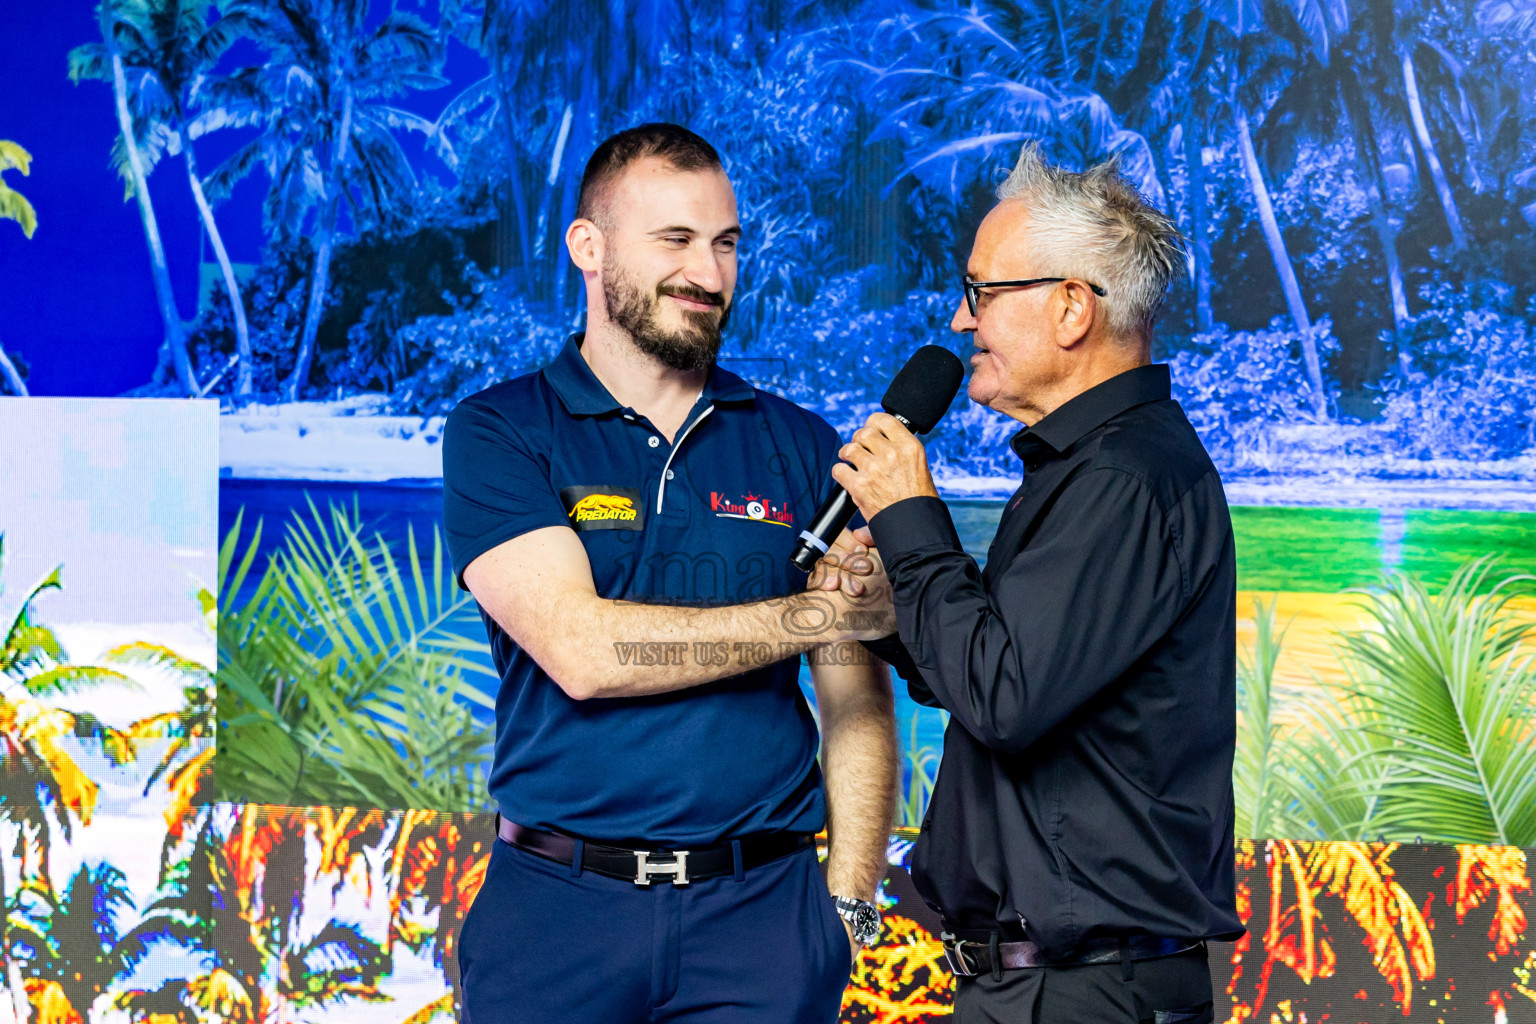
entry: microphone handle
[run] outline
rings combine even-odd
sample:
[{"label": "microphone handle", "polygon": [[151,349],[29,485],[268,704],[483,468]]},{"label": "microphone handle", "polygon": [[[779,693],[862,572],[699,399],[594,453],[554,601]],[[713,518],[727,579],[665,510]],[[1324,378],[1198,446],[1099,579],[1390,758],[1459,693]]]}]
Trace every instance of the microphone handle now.
[{"label": "microphone handle", "polygon": [[841,485],[833,484],[834,490],[811,523],[800,534],[799,542],[791,559],[793,565],[802,571],[810,572],[820,558],[829,550],[830,542],[840,534],[857,511],[857,507],[851,497]]}]

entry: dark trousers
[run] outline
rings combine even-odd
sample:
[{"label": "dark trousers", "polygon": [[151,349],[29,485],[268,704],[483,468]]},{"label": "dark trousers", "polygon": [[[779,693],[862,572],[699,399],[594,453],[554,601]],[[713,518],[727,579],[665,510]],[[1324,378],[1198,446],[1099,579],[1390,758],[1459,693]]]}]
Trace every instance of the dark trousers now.
[{"label": "dark trousers", "polygon": [[497,841],[482,886],[460,932],[460,965],[466,1024],[672,1024],[834,1024],[851,966],[851,948],[811,847],[744,872],[740,880],[726,875],[679,887],[665,882],[648,887],[570,868]]},{"label": "dark trousers", "polygon": [[1213,1020],[1211,975],[1204,946],[1167,957],[1132,962],[1129,971],[1118,962],[1065,967],[1024,968],[1004,971],[1000,981],[989,974],[958,978],[953,1017],[955,1024],[1209,1024]]}]

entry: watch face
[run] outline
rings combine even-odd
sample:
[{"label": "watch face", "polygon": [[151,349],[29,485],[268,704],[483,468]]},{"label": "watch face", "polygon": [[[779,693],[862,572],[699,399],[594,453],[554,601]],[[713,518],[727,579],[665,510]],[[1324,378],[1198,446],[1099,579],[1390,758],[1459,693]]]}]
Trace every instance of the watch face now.
[{"label": "watch face", "polygon": [[853,923],[854,938],[864,945],[871,945],[878,938],[880,931],[880,917],[873,905],[869,903],[861,903],[855,912]]}]

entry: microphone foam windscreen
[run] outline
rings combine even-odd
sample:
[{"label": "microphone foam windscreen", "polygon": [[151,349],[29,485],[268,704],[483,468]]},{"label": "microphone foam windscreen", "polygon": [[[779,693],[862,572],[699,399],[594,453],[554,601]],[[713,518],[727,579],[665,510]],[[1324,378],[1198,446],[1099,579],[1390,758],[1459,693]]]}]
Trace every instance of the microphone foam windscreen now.
[{"label": "microphone foam windscreen", "polygon": [[923,434],[932,429],[942,417],[957,393],[964,377],[965,367],[959,357],[947,349],[936,345],[926,345],[917,350],[893,379],[881,403],[886,412],[905,419],[914,433]]}]

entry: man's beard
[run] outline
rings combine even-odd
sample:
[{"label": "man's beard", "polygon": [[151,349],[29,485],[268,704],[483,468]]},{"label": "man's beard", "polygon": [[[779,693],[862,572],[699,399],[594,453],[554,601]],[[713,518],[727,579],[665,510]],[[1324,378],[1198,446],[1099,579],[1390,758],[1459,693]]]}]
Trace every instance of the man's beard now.
[{"label": "man's beard", "polygon": [[[609,319],[631,336],[638,349],[676,371],[694,371],[706,369],[713,364],[722,342],[722,332],[729,318],[730,308],[720,294],[685,285],[660,285],[653,296],[648,295],[609,258],[603,268],[603,291]],[[659,322],[660,304],[666,295],[675,295],[721,306],[720,313],[680,309],[684,325],[681,329],[670,329]]]}]

